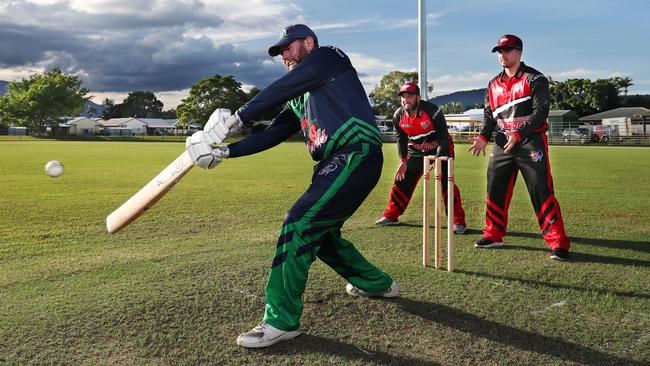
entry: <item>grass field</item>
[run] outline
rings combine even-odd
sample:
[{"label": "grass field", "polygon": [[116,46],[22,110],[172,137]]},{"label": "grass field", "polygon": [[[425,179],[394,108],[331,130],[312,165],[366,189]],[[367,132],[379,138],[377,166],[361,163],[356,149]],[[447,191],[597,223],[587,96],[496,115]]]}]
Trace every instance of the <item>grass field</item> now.
[{"label": "grass field", "polygon": [[[403,284],[400,299],[358,299],[345,295],[345,282],[320,261],[313,264],[304,298],[303,336],[268,349],[253,351],[236,346],[235,337],[261,321],[264,304],[264,288],[283,215],[308,184],[312,164],[302,143],[286,143],[262,154],[227,161],[212,171],[194,169],[153,209],[115,236],[105,233],[105,217],[167,165],[183,148],[180,143],[4,141],[0,145],[0,364],[231,365],[572,365],[647,365],[650,361],[650,148],[551,147],[556,192],[573,246],[571,263],[552,261],[537,228],[523,180],[519,178],[510,211],[508,246],[492,250],[473,249],[484,222],[486,157],[472,158],[463,144],[457,147],[456,177],[467,213],[469,235],[457,236],[456,272],[450,273],[421,267],[421,189],[416,194],[399,227],[379,228],[373,225],[385,207],[397,160],[394,144],[385,145],[385,170],[379,185],[342,231],[368,258]],[[63,162],[67,173],[55,180],[43,174],[43,165],[54,158]]]}]

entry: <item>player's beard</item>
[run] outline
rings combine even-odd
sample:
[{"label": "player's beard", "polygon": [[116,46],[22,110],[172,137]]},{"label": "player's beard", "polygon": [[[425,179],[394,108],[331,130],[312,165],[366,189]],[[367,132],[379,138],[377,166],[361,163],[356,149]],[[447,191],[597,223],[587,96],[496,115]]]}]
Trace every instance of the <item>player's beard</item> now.
[{"label": "player's beard", "polygon": [[416,110],[419,104],[419,101],[416,102],[416,103],[404,106],[404,107],[408,113],[412,113],[415,109]]},{"label": "player's beard", "polygon": [[303,59],[307,57],[309,53],[304,45],[305,44],[300,44],[298,52],[298,60],[294,59],[286,61],[284,61],[285,66],[286,66],[289,71],[293,70]]}]

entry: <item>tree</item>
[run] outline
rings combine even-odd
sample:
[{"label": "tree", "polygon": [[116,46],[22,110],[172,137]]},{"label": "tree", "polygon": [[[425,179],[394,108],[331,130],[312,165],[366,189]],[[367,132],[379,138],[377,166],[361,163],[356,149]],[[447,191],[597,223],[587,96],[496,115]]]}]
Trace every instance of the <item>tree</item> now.
[{"label": "tree", "polygon": [[463,107],[462,103],[458,102],[450,102],[440,107],[443,113],[446,114],[458,114],[463,113]]},{"label": "tree", "polygon": [[37,74],[21,81],[9,82],[6,94],[0,98],[0,120],[33,129],[36,134],[43,134],[48,126],[56,126],[60,121],[61,117],[78,115],[82,111],[85,103],[92,96],[87,96],[88,90],[81,87],[82,82],[77,76],[66,74],[55,68],[43,74]]},{"label": "tree", "polygon": [[159,118],[164,104],[159,100],[158,100],[154,93],[149,91],[135,91],[129,93],[122,103],[122,116],[125,117],[148,118]]},{"label": "tree", "polygon": [[[392,71],[382,77],[378,86],[370,93],[369,97],[374,106],[373,107],[375,114],[382,115],[392,115],[396,109],[400,107],[401,103],[398,94],[400,86],[407,81],[412,81],[417,82],[418,78],[418,72]],[[428,85],[426,90],[432,91],[434,86]]]},{"label": "tree", "polygon": [[223,77],[219,75],[214,76],[204,79],[193,85],[190,90],[189,96],[181,101],[176,110],[179,120],[179,124],[186,126],[194,122],[204,125],[214,110],[218,108],[227,108],[234,112],[237,109],[248,100],[248,95],[241,89],[242,84],[235,80],[233,76],[229,76]]},{"label": "tree", "polygon": [[116,105],[111,99],[105,99],[104,103],[105,107],[102,114],[102,118],[106,119],[131,117],[142,118],[160,118],[162,114],[163,103],[159,100],[157,98],[154,93],[147,91],[136,91],[129,93],[122,103]]},{"label": "tree", "polygon": [[592,107],[598,111],[604,111],[616,108],[620,106],[619,87],[613,83],[611,79],[597,79],[592,85],[589,98],[589,102]]},{"label": "tree", "polygon": [[177,115],[176,110],[172,108],[172,109],[165,111],[161,112],[160,116],[159,117],[163,119],[177,119]]},{"label": "tree", "polygon": [[616,86],[619,91],[622,89],[624,91],[624,95],[627,96],[628,92],[628,88],[633,85],[632,80],[630,77],[625,77],[623,78],[619,77],[615,77],[611,79],[610,79],[615,86]]},{"label": "tree", "polygon": [[588,79],[569,79],[564,82],[550,81],[551,109],[557,109],[572,110],[581,116],[587,115],[615,108],[620,105],[620,99],[618,95],[618,88],[611,79],[600,79],[593,83]]},{"label": "tree", "polygon": [[626,96],[624,99],[623,106],[628,107],[642,107],[649,108],[650,110],[650,95],[640,95],[636,95]]}]

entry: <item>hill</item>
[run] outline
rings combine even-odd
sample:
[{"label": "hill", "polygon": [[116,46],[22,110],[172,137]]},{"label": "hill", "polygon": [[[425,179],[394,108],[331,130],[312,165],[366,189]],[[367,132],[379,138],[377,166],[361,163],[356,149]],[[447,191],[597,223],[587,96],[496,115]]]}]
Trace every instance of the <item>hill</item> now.
[{"label": "hill", "polygon": [[3,80],[0,80],[0,96],[3,96],[6,92],[6,88],[8,84],[8,82]]},{"label": "hill", "polygon": [[485,95],[485,88],[480,88],[482,89],[477,89],[464,91],[460,91],[435,97],[430,99],[431,102],[440,105],[444,105],[453,102],[459,102],[467,109],[471,108],[477,104],[483,104]]}]

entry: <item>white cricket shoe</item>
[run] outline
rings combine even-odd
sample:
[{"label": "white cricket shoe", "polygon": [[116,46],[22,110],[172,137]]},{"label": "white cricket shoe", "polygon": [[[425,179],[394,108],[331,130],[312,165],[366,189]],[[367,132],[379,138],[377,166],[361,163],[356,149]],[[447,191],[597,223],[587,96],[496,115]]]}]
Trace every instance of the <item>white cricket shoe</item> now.
[{"label": "white cricket shoe", "polygon": [[302,334],[302,330],[288,331],[282,331],[262,321],[255,327],[249,331],[238,336],[237,341],[237,345],[247,348],[261,348],[271,346],[279,342],[297,337]]},{"label": "white cricket shoe", "polygon": [[383,226],[392,226],[399,225],[399,221],[393,221],[385,217],[382,217],[375,222],[376,225]]},{"label": "white cricket shoe", "polygon": [[383,291],[375,293],[362,290],[356,287],[350,283],[347,283],[346,287],[346,291],[349,295],[353,296],[366,297],[384,297],[389,298],[398,296],[400,290],[400,286],[398,282],[393,281],[390,287]]}]

